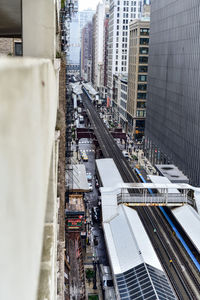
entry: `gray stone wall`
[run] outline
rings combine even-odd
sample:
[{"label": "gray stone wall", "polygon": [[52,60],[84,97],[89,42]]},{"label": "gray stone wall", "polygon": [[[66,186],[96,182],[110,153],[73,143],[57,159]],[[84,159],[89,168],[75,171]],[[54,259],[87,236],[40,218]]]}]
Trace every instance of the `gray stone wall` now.
[{"label": "gray stone wall", "polygon": [[12,54],[12,56],[14,51],[13,47],[14,45],[13,41],[13,38],[0,38],[0,57],[1,55],[5,55]]},{"label": "gray stone wall", "polygon": [[190,178],[191,184],[200,185],[200,79],[200,4],[199,0],[152,0],[152,5],[150,31],[150,40],[147,107],[146,130],[146,135],[157,148],[168,156],[172,162],[180,168]]}]

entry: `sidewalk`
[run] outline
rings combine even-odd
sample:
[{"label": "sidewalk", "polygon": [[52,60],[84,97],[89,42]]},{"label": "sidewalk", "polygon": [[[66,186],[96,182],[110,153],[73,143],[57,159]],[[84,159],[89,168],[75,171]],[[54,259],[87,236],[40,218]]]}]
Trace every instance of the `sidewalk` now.
[{"label": "sidewalk", "polygon": [[[99,270],[97,262],[96,262],[94,266],[94,259],[97,258],[94,245],[92,230],[91,226],[89,229],[89,232],[87,232],[87,235],[89,238],[90,245],[89,246],[86,242],[86,248],[84,260],[84,264],[85,282],[86,296],[86,300],[88,300],[88,296],[90,295],[95,297],[95,294],[97,298],[92,298],[95,300],[100,299],[98,300],[103,300],[102,292],[101,283],[99,275]],[[86,270],[89,269],[93,271],[94,271],[94,268],[96,268],[96,289],[92,288],[94,287],[93,277],[89,283],[88,279],[86,277]],[[87,208],[86,213],[87,220],[91,225],[90,215],[88,210]]]}]

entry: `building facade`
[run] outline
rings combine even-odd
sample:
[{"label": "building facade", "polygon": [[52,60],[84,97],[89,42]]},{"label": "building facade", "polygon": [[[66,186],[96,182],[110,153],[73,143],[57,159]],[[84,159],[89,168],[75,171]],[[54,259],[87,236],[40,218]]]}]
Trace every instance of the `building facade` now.
[{"label": "building facade", "polygon": [[108,95],[112,101],[113,78],[113,74],[128,74],[128,58],[129,36],[129,22],[134,19],[141,17],[142,10],[142,6],[143,2],[140,0],[132,1],[128,0],[126,1],[114,0],[110,0],[109,19],[109,30],[108,53],[108,71],[107,69],[108,77]]},{"label": "building facade", "polygon": [[146,127],[145,133],[146,137],[145,142],[146,150],[153,161],[164,162],[171,161],[189,177],[192,184],[200,186],[200,124],[199,111],[200,107],[199,82],[199,71],[200,67],[199,50],[200,45],[199,34],[199,1],[178,0],[173,2],[169,0],[162,1],[158,0],[151,0],[151,7],[152,11],[151,16],[149,54],[148,87],[148,97]]},{"label": "building facade", "polygon": [[[77,76],[80,72],[80,34],[79,17],[78,13],[74,13],[71,19],[70,26],[70,32],[69,45],[69,49],[67,57],[67,70],[68,74],[77,74]],[[75,2],[76,12],[78,12],[78,6],[79,2],[77,1]]]},{"label": "building facade", "polygon": [[92,10],[88,9],[89,10],[84,10],[79,12],[79,20],[80,32],[82,32],[82,30],[87,23],[92,21],[93,16],[95,12],[96,11]]},{"label": "building facade", "polygon": [[129,53],[129,58],[128,81],[128,94],[127,109],[128,131],[131,135],[132,134],[135,140],[141,140],[144,135],[146,112],[147,86],[148,63],[149,43],[149,26],[150,22],[141,20],[135,20],[130,23],[130,30]]},{"label": "building facade", "polygon": [[81,77],[85,80],[89,82],[91,82],[91,73],[92,55],[92,42],[93,32],[92,23],[90,22],[86,24],[82,30],[81,49]]},{"label": "building facade", "polygon": [[19,38],[0,38],[0,56],[6,56],[4,55],[15,56],[22,56],[22,40]]}]

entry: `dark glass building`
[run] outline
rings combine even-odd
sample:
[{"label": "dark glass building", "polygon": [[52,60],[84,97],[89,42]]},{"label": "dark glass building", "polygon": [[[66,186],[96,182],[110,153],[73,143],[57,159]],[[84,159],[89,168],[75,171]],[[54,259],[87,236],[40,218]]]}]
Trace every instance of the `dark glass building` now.
[{"label": "dark glass building", "polygon": [[150,37],[149,52],[149,59],[147,105],[147,110],[145,140],[146,150],[152,161],[165,163],[172,162],[190,178],[190,182],[195,185],[200,185],[200,4],[199,0],[151,0],[151,7]]}]

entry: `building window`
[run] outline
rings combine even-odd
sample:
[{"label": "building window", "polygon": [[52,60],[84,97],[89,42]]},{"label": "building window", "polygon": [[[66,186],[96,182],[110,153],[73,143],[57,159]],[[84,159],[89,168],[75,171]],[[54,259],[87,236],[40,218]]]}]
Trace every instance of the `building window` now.
[{"label": "building window", "polygon": [[140,38],[140,45],[149,45],[149,38]]},{"label": "building window", "polygon": [[147,84],[138,84],[138,90],[145,91],[147,90]]},{"label": "building window", "polygon": [[138,71],[140,73],[147,73],[148,71],[148,66],[139,66]]},{"label": "building window", "polygon": [[145,100],[146,98],[146,93],[137,93],[137,99],[140,99]]},{"label": "building window", "polygon": [[139,59],[139,63],[142,63],[147,64],[148,62],[148,57],[144,56],[140,56]]},{"label": "building window", "polygon": [[137,108],[146,108],[146,102],[137,102]]},{"label": "building window", "polygon": [[138,81],[141,82],[146,82],[147,80],[147,75],[138,75]]},{"label": "building window", "polygon": [[136,112],[136,116],[139,117],[146,117],[146,110],[137,110]]},{"label": "building window", "polygon": [[140,51],[139,49],[140,53],[141,54],[148,54],[149,50],[149,48],[145,47],[140,47]]},{"label": "building window", "polygon": [[15,56],[22,56],[22,43],[20,42],[15,42],[14,45],[14,52]]},{"label": "building window", "polygon": [[140,28],[140,35],[142,35],[149,36],[149,28]]}]

